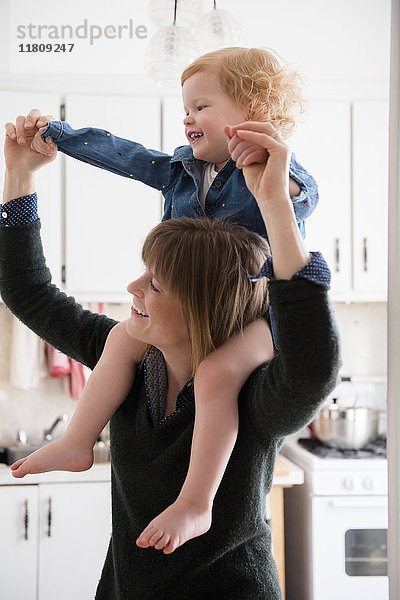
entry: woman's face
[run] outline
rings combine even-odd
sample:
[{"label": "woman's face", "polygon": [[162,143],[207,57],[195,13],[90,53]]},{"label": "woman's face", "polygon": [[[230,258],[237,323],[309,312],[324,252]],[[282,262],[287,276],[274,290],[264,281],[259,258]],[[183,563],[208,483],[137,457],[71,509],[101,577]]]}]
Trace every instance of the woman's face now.
[{"label": "woman's face", "polygon": [[180,301],[168,291],[166,284],[155,277],[150,271],[146,270],[141,277],[130,283],[127,288],[128,292],[132,294],[133,298],[130,317],[126,322],[127,333],[134,338],[147,344],[151,344],[164,352],[173,349],[189,349],[189,335],[186,320],[183,313]]}]

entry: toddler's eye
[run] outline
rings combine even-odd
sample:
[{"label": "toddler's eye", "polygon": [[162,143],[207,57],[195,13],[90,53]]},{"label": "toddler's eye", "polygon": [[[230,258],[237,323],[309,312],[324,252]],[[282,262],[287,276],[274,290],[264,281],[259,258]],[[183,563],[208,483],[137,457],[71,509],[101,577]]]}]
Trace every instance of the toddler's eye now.
[{"label": "toddler's eye", "polygon": [[197,109],[199,112],[203,110],[205,107],[206,106],[200,105],[202,106],[198,106]]}]

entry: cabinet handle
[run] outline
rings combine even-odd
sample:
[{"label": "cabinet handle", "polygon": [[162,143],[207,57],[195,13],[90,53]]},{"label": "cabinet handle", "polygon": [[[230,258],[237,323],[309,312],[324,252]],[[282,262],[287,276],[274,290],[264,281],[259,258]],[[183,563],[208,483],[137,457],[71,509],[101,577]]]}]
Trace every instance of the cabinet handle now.
[{"label": "cabinet handle", "polygon": [[24,539],[27,540],[29,539],[29,514],[28,499],[25,499],[24,504]]},{"label": "cabinet handle", "polygon": [[48,507],[47,522],[48,526],[47,531],[47,536],[50,537],[51,537],[52,516],[52,497],[49,497],[48,500]]},{"label": "cabinet handle", "polygon": [[334,243],[334,251],[335,267],[335,272],[338,273],[340,272],[340,242],[339,238],[335,238]]},{"label": "cabinet handle", "polygon": [[363,238],[363,268],[364,272],[367,272],[368,270],[368,251],[367,238]]}]

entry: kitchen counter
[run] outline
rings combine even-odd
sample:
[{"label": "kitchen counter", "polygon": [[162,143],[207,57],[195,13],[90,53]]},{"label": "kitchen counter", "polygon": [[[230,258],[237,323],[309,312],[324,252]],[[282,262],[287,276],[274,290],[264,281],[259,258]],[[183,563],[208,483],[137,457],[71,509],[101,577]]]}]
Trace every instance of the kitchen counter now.
[{"label": "kitchen counter", "polygon": [[[103,481],[109,481],[111,477],[111,469],[109,461],[108,463],[96,463],[87,471],[75,473],[71,472],[57,471],[34,475],[28,475],[21,479],[13,478],[9,465],[0,464],[0,485],[30,485],[42,483],[63,483],[80,482]],[[302,469],[283,456],[279,455],[277,459],[273,480],[273,485],[285,487],[303,483],[304,479]]]},{"label": "kitchen counter", "polygon": [[[285,582],[284,541],[284,504],[283,488],[295,485],[301,485],[304,481],[304,474],[302,469],[285,457],[279,455],[276,462],[273,480],[273,487],[269,496],[271,526],[274,548],[274,554],[280,578],[282,589],[284,596]],[[21,479],[13,478],[9,466],[0,463],[0,485],[28,485],[52,483],[64,483],[105,482],[111,479],[111,468],[110,463],[95,463],[89,470],[77,473],[58,471],[34,475],[28,475]]]},{"label": "kitchen counter", "polygon": [[88,471],[72,473],[72,472],[57,471],[34,475],[28,475],[21,479],[13,477],[9,466],[4,464],[0,464],[0,485],[28,485],[50,483],[97,482],[110,481],[111,475],[111,470],[110,463],[95,463]]}]

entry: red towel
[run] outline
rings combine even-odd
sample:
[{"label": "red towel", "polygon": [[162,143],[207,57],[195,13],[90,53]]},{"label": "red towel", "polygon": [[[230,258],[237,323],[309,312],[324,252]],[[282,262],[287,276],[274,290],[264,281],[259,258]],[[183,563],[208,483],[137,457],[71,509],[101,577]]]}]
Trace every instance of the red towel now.
[{"label": "red towel", "polygon": [[70,376],[70,395],[75,399],[79,399],[85,384],[85,378],[82,364],[68,357],[56,349],[49,345],[47,345],[47,356],[49,372],[50,376],[54,378],[60,378],[66,376]]},{"label": "red towel", "polygon": [[82,364],[70,358],[71,373],[70,378],[70,393],[71,397],[78,400],[84,388],[85,384],[85,379],[84,372]]},{"label": "red towel", "polygon": [[48,365],[50,376],[54,378],[58,378],[63,377],[70,374],[71,370],[70,359],[65,355],[58,350],[47,344],[47,349],[46,347]]},{"label": "red towel", "polygon": [[[50,376],[54,378],[59,378],[69,375],[70,377],[69,387],[71,396],[75,399],[79,399],[86,382],[83,365],[77,361],[66,356],[58,350],[47,344],[46,345],[48,365]],[[88,308],[99,313],[103,313],[103,303],[96,304],[89,304]]]}]

